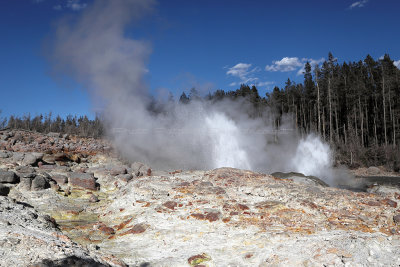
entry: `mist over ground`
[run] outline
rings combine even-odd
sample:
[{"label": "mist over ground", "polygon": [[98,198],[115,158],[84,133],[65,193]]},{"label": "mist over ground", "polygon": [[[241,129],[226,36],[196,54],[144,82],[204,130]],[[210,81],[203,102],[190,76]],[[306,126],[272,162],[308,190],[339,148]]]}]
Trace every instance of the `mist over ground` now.
[{"label": "mist over ground", "polygon": [[[128,38],[125,34],[125,28],[139,19],[144,19],[155,7],[156,1],[132,0],[98,0],[76,17],[59,21],[51,47],[49,55],[55,73],[72,77],[89,90],[94,102],[99,100],[105,105],[103,114],[107,126],[108,134],[122,155],[133,161],[141,161],[159,169],[209,169],[221,167],[233,167],[265,172],[282,171],[294,171],[321,177],[332,184],[332,154],[328,145],[322,142],[319,137],[312,135],[300,138],[295,131],[276,132],[271,119],[271,110],[264,110],[261,117],[248,116],[253,108],[247,100],[235,101],[226,100],[215,102],[202,100],[192,101],[186,104],[169,101],[157,103],[162,112],[154,112],[149,109],[152,99],[148,87],[144,81],[144,76],[150,71],[146,67],[151,51],[151,44],[145,41]],[[280,128],[293,129],[292,122],[282,122]]]}]

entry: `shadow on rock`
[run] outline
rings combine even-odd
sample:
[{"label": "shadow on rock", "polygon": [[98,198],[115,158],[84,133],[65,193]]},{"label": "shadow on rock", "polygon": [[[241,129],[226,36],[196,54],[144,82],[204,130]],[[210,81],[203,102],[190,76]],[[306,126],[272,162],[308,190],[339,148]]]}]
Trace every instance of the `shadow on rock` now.
[{"label": "shadow on rock", "polygon": [[34,264],[29,267],[62,267],[66,266],[73,267],[107,267],[110,265],[105,265],[101,263],[97,262],[92,259],[85,259],[79,258],[75,256],[71,256],[63,259],[53,261],[51,260],[46,259],[39,263]]}]

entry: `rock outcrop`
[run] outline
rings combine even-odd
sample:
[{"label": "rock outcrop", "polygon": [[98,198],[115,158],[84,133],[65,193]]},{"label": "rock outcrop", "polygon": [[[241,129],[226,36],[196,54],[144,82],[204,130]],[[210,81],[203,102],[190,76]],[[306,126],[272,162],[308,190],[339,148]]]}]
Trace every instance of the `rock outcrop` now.
[{"label": "rock outcrop", "polygon": [[[67,137],[52,133],[46,136],[37,133],[0,132],[0,144],[5,148],[0,155],[0,196],[0,211],[0,266],[61,266],[65,265],[106,266],[328,266],[399,266],[400,262],[400,189],[395,186],[388,187],[378,186],[370,187],[368,192],[355,192],[328,186],[318,178],[295,173],[270,175],[231,168],[221,168],[209,171],[155,171],[143,163],[128,164],[122,162],[105,147],[108,142]],[[27,154],[33,152],[44,153],[34,161],[23,161]],[[27,142],[29,133],[33,142]]]},{"label": "rock outcrop", "polygon": [[90,252],[74,242],[57,228],[54,220],[49,216],[40,214],[28,204],[24,203],[15,202],[8,198],[0,196],[0,266],[68,266],[59,264],[65,264],[73,263],[77,266],[113,266],[99,255]]}]

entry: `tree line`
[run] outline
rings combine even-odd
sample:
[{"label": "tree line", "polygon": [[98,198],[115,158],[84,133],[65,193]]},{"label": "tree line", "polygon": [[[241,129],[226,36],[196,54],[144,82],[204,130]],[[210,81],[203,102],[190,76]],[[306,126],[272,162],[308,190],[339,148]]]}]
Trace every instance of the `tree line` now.
[{"label": "tree line", "polygon": [[50,113],[43,115],[30,116],[30,114],[20,117],[11,115],[7,120],[1,120],[2,124],[0,128],[19,129],[38,132],[42,133],[57,132],[65,134],[76,135],[84,137],[91,137],[98,138],[103,136],[104,130],[102,121],[98,115],[94,119],[90,119],[85,115],[80,117],[69,115],[64,118],[59,116],[53,117],[51,111]]},{"label": "tree line", "polygon": [[[292,118],[293,124],[298,133],[302,135],[313,133],[320,135],[336,152],[336,158],[343,163],[354,166],[367,165],[386,165],[397,170],[400,166],[398,145],[400,141],[400,70],[394,65],[394,61],[387,54],[376,61],[368,54],[364,60],[353,62],[344,62],[339,64],[333,55],[329,52],[328,59],[320,65],[312,66],[308,61],[305,65],[304,72],[304,82],[296,83],[288,79],[283,88],[276,87],[269,93],[262,97],[258,93],[256,86],[241,85],[239,89],[232,91],[217,90],[205,98],[216,102],[225,98],[236,99],[240,97],[245,97],[254,104],[254,116],[264,116],[261,110],[267,107],[272,111],[272,116],[275,127],[279,130],[283,117]],[[180,102],[185,103],[189,102],[192,95],[197,95],[192,90],[188,97],[184,92],[180,98]]]}]

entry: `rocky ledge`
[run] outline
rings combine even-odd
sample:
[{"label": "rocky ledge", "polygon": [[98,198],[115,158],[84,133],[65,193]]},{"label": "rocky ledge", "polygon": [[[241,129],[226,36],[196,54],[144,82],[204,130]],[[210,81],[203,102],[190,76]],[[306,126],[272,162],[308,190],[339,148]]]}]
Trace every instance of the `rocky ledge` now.
[{"label": "rocky ledge", "polygon": [[[23,143],[16,143],[0,153],[0,191],[3,196],[0,200],[0,266],[62,266],[66,265],[85,266],[304,266],[400,266],[400,211],[398,207],[400,192],[396,187],[368,192],[356,192],[330,187],[313,177],[279,174],[271,175],[230,168],[222,168],[209,171],[156,171],[141,163],[127,164],[109,153],[105,144],[99,145],[100,149],[68,151],[64,149],[48,150],[47,145],[30,152]],[[87,147],[90,142],[96,147],[96,140],[85,141],[74,137],[81,147]],[[42,144],[49,144],[50,136],[43,136],[45,140]]]}]

